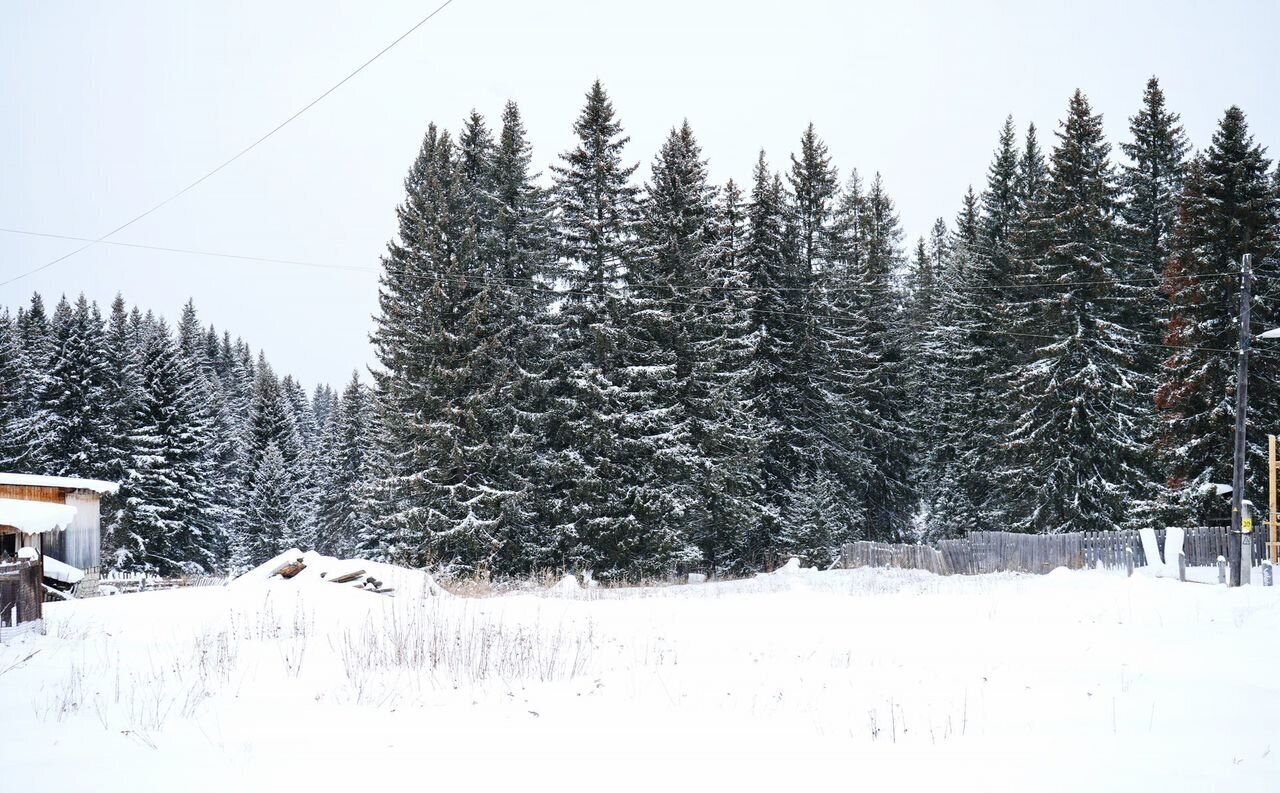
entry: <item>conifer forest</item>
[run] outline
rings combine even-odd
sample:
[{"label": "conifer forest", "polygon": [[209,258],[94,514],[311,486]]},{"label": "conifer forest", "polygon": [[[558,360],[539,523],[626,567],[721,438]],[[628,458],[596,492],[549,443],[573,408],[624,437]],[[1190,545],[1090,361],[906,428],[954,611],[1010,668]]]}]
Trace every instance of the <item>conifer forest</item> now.
[{"label": "conifer forest", "polygon": [[[1226,108],[1210,140],[1191,141],[1153,77],[1127,120],[1103,122],[1081,91],[1068,98],[1055,131],[1019,125],[1012,116],[992,131],[990,166],[971,186],[953,184],[956,210],[919,239],[906,239],[889,185],[875,172],[833,162],[820,131],[802,121],[793,153],[761,152],[749,183],[713,183],[694,128],[677,122],[657,152],[634,151],[619,108],[599,81],[590,87],[560,153],[533,152],[516,102],[492,120],[473,112],[456,130],[430,125],[405,178],[397,234],[382,253],[372,365],[342,383],[305,386],[233,333],[204,323],[193,301],[166,320],[163,308],[39,293],[0,314],[0,470],[111,479],[123,487],[103,504],[104,563],[113,569],[166,575],[247,568],[293,546],[468,575],[590,570],[599,579],[634,579],[694,571],[728,576],[771,569],[790,557],[827,567],[848,540],[930,541],[988,529],[1043,533],[1205,525],[1226,519],[1228,507],[1208,485],[1230,482],[1242,256],[1253,255],[1252,334],[1280,325],[1280,175],[1239,107]],[[1267,433],[1280,430],[1280,350],[1260,344],[1251,361],[1248,495],[1263,500]]]}]

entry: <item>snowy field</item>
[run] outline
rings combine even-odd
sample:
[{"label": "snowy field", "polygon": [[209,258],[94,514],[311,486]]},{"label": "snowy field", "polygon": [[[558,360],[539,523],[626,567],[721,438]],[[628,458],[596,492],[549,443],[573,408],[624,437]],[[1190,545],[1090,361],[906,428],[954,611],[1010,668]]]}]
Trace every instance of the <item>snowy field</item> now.
[{"label": "snowy field", "polygon": [[621,590],[553,590],[476,599],[438,594],[425,576],[391,571],[396,598],[311,578],[237,581],[230,586],[142,593],[47,606],[47,634],[0,646],[0,731],[6,746],[0,788],[110,791],[428,789],[448,783],[474,789],[805,789],[858,789],[883,782],[901,790],[1280,791],[1280,588],[1237,589],[1092,571],[944,578],[908,570],[788,571],[739,582]]}]

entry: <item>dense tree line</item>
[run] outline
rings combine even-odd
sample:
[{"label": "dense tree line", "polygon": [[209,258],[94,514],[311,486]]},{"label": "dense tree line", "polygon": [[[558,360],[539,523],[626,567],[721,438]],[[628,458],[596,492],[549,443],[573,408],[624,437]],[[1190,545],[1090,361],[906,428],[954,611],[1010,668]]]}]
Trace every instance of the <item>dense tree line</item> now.
[{"label": "dense tree line", "polygon": [[[592,569],[600,577],[634,577],[695,568],[729,574],[769,567],[789,555],[826,565],[849,539],[924,540],[989,528],[1041,532],[1202,523],[1225,515],[1205,485],[1229,481],[1240,256],[1254,254],[1256,331],[1280,323],[1280,179],[1237,107],[1228,108],[1207,148],[1196,153],[1153,78],[1116,154],[1083,93],[1072,96],[1051,144],[1007,119],[999,131],[984,187],[963,193],[958,213],[909,246],[884,179],[838,169],[812,124],[781,170],[761,151],[749,184],[716,184],[690,124],[676,125],[646,168],[631,158],[623,123],[599,81],[588,92],[570,145],[544,175],[537,172],[518,107],[509,102],[496,129],[473,112],[455,134],[431,124],[406,178],[397,236],[383,257],[371,384],[307,393],[240,342],[201,326],[189,305],[174,329],[117,301],[105,321],[83,298],[46,316],[39,296],[0,325],[0,467],[113,478],[126,485],[106,516],[114,565],[166,571],[253,563],[292,543],[469,573],[525,574],[540,569]],[[1265,434],[1280,418],[1280,351],[1260,350],[1253,361],[1250,492],[1261,493]]]},{"label": "dense tree line", "polygon": [[0,470],[107,479],[121,484],[120,492],[103,502],[103,563],[108,568],[170,575],[256,564],[295,544],[335,553],[351,553],[369,545],[374,417],[369,389],[354,377],[340,394],[323,385],[308,395],[293,377],[278,378],[262,354],[255,359],[247,344],[200,322],[193,304],[187,303],[175,328],[116,297],[107,316],[82,296],[73,304],[63,297],[49,315],[39,293],[15,314],[0,311]]},{"label": "dense tree line", "polygon": [[[606,577],[698,568],[726,572],[765,568],[788,554],[825,564],[848,539],[934,538],[984,528],[1047,532],[1200,522],[1220,517],[1224,506],[1204,496],[1206,483],[1228,481],[1239,256],[1254,253],[1258,323],[1273,322],[1280,182],[1237,108],[1228,109],[1209,147],[1196,154],[1153,78],[1116,157],[1085,95],[1072,95],[1051,147],[1009,118],[1000,129],[984,189],[967,191],[953,224],[940,219],[907,253],[895,205],[881,176],[841,175],[811,124],[781,172],[761,153],[750,185],[716,185],[689,123],[674,128],[646,170],[628,156],[624,127],[602,85],[593,84],[573,129],[576,138],[543,180],[535,172],[518,109],[509,103],[495,134],[473,113],[457,137],[432,125],[407,180],[398,239],[387,249],[375,343],[379,363],[374,398],[383,421],[379,525],[395,556],[416,563],[517,574],[540,568],[589,568]],[[1256,357],[1252,425],[1255,493],[1267,417],[1277,414],[1276,352]]]}]

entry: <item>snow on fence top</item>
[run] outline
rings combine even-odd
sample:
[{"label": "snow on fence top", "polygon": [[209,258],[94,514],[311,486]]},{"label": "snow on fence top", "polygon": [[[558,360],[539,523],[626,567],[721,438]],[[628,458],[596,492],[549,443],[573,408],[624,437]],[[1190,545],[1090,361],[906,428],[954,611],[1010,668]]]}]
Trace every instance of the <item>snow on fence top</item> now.
[{"label": "snow on fence top", "polygon": [[119,487],[116,483],[100,480],[53,476],[12,473],[0,473],[0,485],[59,488],[71,490],[88,490],[102,495],[115,493]]},{"label": "snow on fence top", "polygon": [[4,498],[0,498],[0,525],[11,526],[25,534],[37,534],[46,532],[63,530],[73,521],[77,513],[77,508],[71,505]]}]

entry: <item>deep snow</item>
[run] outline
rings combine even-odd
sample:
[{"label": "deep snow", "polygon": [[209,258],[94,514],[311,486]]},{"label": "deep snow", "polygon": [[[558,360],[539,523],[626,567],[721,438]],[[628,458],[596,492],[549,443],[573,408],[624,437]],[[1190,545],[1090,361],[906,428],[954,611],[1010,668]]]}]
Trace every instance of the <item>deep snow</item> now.
[{"label": "deep snow", "polygon": [[456,783],[473,789],[569,787],[621,790],[827,785],[851,789],[887,782],[902,790],[1188,790],[1274,791],[1280,788],[1280,589],[1224,587],[1095,571],[964,577],[891,570],[815,571],[793,569],[744,581],[620,590],[557,585],[544,592],[475,599],[451,597],[425,585],[392,598],[308,577],[294,581],[242,579],[230,586],[154,592],[47,605],[48,634],[0,646],[0,731],[6,742],[5,789],[34,790],[52,776],[66,789],[105,791],[425,788]]}]

